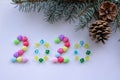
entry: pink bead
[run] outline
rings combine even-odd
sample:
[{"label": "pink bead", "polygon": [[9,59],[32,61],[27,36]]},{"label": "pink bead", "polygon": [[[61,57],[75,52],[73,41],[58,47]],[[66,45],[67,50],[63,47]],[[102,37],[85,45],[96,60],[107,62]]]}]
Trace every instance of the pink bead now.
[{"label": "pink bead", "polygon": [[28,41],[24,41],[26,42],[23,42],[24,47],[25,46],[29,46],[29,42]]},{"label": "pink bead", "polygon": [[64,59],[63,57],[59,57],[58,60],[59,63],[61,63],[65,60]]},{"label": "pink bead", "polygon": [[65,52],[64,51],[62,48],[59,48],[57,52],[61,54]]},{"label": "pink bead", "polygon": [[27,58],[23,58],[22,61],[24,63],[28,62],[28,59]]},{"label": "pink bead", "polygon": [[19,50],[18,52],[18,56],[22,56],[24,52],[23,50]]},{"label": "pink bead", "polygon": [[23,42],[28,41],[28,39],[25,35],[23,38]]},{"label": "pink bead", "polygon": [[66,37],[64,37],[63,41],[64,43],[69,41],[70,40]]},{"label": "pink bead", "polygon": [[58,61],[58,60],[55,56],[52,60],[53,63],[57,63]]},{"label": "pink bead", "polygon": [[69,48],[70,46],[70,42],[67,42],[63,45]]}]

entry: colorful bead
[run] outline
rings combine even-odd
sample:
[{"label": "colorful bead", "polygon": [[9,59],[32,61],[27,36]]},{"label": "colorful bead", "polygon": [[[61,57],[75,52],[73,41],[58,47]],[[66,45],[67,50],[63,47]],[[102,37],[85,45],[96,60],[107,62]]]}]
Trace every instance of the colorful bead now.
[{"label": "colorful bead", "polygon": [[82,63],[84,63],[85,59],[84,61],[84,58],[81,58],[80,61]]},{"label": "colorful bead", "polygon": [[19,50],[18,52],[18,56],[22,56],[24,52],[23,50]]},{"label": "colorful bead", "polygon": [[40,45],[39,43],[35,43],[35,47],[37,48],[41,46]]},{"label": "colorful bead", "polygon": [[12,57],[11,60],[11,62],[14,62],[12,63],[16,62],[16,57]]},{"label": "colorful bead", "polygon": [[86,55],[90,55],[91,53],[91,51],[87,50],[86,53]]},{"label": "colorful bead", "polygon": [[63,49],[64,48],[59,48],[57,52],[61,54],[64,52]]},{"label": "colorful bead", "polygon": [[65,60],[64,59],[63,57],[59,57],[58,60],[59,63],[61,63]]},{"label": "colorful bead", "polygon": [[39,58],[39,62],[41,63],[45,60],[43,58]]},{"label": "colorful bead", "polygon": [[48,56],[44,56],[44,60],[47,61],[49,59]]},{"label": "colorful bead", "polygon": [[89,44],[86,43],[84,46],[86,49],[89,49]]},{"label": "colorful bead", "polygon": [[64,35],[60,35],[59,38],[61,41],[64,39]]},{"label": "colorful bead", "polygon": [[65,43],[69,41],[70,40],[66,37],[64,37],[63,42]]},{"label": "colorful bead", "polygon": [[67,42],[63,45],[69,48],[70,46],[70,42]]},{"label": "colorful bead", "polygon": [[36,54],[36,56],[34,56],[34,58],[37,62],[39,59],[39,58]]},{"label": "colorful bead", "polygon": [[75,49],[78,49],[79,48],[79,44],[77,42],[74,46]]},{"label": "colorful bead", "polygon": [[28,62],[28,59],[27,58],[23,58],[22,61],[24,63]]},{"label": "colorful bead", "polygon": [[78,51],[76,49],[74,52],[75,55],[78,55]]},{"label": "colorful bead", "polygon": [[62,41],[58,38],[55,38],[55,43],[57,43],[57,44],[61,42]]},{"label": "colorful bead", "polygon": [[56,52],[55,57],[59,58],[57,57],[60,57],[60,55],[61,54],[57,53]]},{"label": "colorful bead", "polygon": [[22,38],[23,42],[28,41],[28,38],[25,36],[23,36],[23,40]]},{"label": "colorful bead", "polygon": [[84,41],[80,41],[80,45],[83,46],[84,45]]},{"label": "colorful bead", "polygon": [[24,47],[25,46],[29,46],[29,42],[28,41],[24,41],[26,42],[23,42]]},{"label": "colorful bead", "polygon": [[21,63],[22,61],[22,57],[19,57],[15,60],[17,60],[17,62]]},{"label": "colorful bead", "polygon": [[44,44],[44,40],[40,40],[40,44]]},{"label": "colorful bead", "polygon": [[27,47],[25,46],[23,46],[22,49],[25,53],[27,51]]},{"label": "colorful bead", "polygon": [[13,56],[17,58],[19,56],[18,53],[18,52],[14,53]]},{"label": "colorful bead", "polygon": [[44,45],[47,49],[48,48],[50,47],[50,44],[46,42]]},{"label": "colorful bead", "polygon": [[20,41],[22,41],[23,37],[24,36],[20,35],[16,38]]},{"label": "colorful bead", "polygon": [[48,55],[50,52],[50,50],[46,50],[45,53]]},{"label": "colorful bead", "polygon": [[39,52],[39,50],[37,49],[33,52],[36,54],[40,53]]},{"label": "colorful bead", "polygon": [[68,50],[68,48],[64,46],[63,48],[62,48],[64,52],[67,52]]},{"label": "colorful bead", "polygon": [[68,57],[64,57],[64,63],[68,63],[69,62],[69,58]]},{"label": "colorful bead", "polygon": [[15,41],[14,39],[14,44],[17,45],[21,42],[17,39]]},{"label": "colorful bead", "polygon": [[79,60],[79,56],[75,56],[75,60],[78,61]]},{"label": "colorful bead", "polygon": [[86,56],[85,59],[85,61],[89,61],[90,60],[90,56]]},{"label": "colorful bead", "polygon": [[52,60],[53,63],[57,63],[58,61],[58,60],[55,56]]}]

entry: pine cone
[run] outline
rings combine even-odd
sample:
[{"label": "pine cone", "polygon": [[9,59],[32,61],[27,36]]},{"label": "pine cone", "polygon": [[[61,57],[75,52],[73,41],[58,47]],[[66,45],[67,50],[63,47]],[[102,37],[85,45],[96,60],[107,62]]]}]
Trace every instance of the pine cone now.
[{"label": "pine cone", "polygon": [[108,40],[109,36],[109,35],[111,32],[111,30],[109,26],[108,22],[102,20],[98,20],[94,22],[93,22],[89,29],[89,34],[92,39],[92,40],[96,40],[97,44],[99,42],[101,42],[105,44],[105,40]]},{"label": "pine cone", "polygon": [[104,1],[101,5],[99,9],[99,18],[105,21],[113,21],[116,17],[118,13],[118,9],[116,5],[116,4],[113,3],[109,1]]}]

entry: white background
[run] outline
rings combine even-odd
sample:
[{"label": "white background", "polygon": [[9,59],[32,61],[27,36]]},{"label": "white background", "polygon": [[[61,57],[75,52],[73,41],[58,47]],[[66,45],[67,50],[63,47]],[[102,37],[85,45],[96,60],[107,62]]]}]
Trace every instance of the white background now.
[{"label": "white background", "polygon": [[[11,0],[0,0],[0,80],[120,80],[120,42],[117,41],[120,37],[120,33],[118,32],[112,32],[109,42],[108,40],[105,45],[101,44],[95,44],[95,42],[91,41],[91,40],[88,35],[88,30],[86,29],[75,32],[75,23],[71,24],[62,22],[54,24],[50,24],[44,20],[44,14],[40,13],[24,13],[17,11],[19,10],[13,7],[16,6],[11,4]],[[71,42],[71,47],[68,52],[68,53],[65,54],[65,56],[69,56],[71,61],[67,64],[53,64],[49,61],[43,64],[38,63],[33,59],[34,43],[40,41],[38,40],[43,39],[45,40],[51,44],[51,50],[52,54],[51,57],[55,54],[56,50],[63,44],[57,45],[54,42],[54,38],[58,36],[59,34],[63,34],[69,37]],[[28,50],[25,54],[24,56],[28,57],[29,58],[29,62],[25,64],[15,64],[10,62],[10,58],[11,58],[14,52],[21,48],[22,44],[15,46],[13,43],[13,41],[19,34],[28,36],[30,42],[30,46]],[[79,40],[84,40],[84,41],[89,43],[91,47],[90,47],[92,52],[91,59],[90,61],[84,64],[80,64],[79,62],[74,61],[74,57],[73,53],[74,49],[73,46],[75,43],[81,41]]]}]

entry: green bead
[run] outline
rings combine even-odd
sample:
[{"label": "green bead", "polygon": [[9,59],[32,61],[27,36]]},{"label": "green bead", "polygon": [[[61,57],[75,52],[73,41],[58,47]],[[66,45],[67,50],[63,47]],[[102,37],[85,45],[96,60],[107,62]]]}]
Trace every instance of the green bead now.
[{"label": "green bead", "polygon": [[56,42],[57,44],[61,42],[62,41],[58,38],[56,38],[55,40],[55,44]]},{"label": "green bead", "polygon": [[90,55],[91,53],[91,51],[87,50],[86,53],[86,55]]},{"label": "green bead", "polygon": [[68,63],[69,62],[69,58],[67,57],[64,58],[64,63]]},{"label": "green bead", "polygon": [[20,41],[16,39],[15,41],[14,39],[14,44],[17,45],[21,42]]},{"label": "green bead", "polygon": [[40,58],[39,61],[41,63],[45,60],[42,58]]},{"label": "green bead", "polygon": [[84,58],[81,58],[80,61],[82,63],[84,63],[85,59],[84,61]]},{"label": "green bead", "polygon": [[46,50],[45,53],[48,54],[50,53],[50,50]]}]

